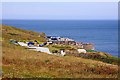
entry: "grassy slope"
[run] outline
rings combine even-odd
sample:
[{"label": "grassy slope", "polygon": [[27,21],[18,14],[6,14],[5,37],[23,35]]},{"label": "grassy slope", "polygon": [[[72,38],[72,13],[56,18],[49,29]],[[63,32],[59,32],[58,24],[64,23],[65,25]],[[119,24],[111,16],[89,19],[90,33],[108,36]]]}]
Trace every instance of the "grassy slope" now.
[{"label": "grassy slope", "polygon": [[0,27],[0,80],[2,76],[1,72],[2,74],[2,33],[1,35],[2,31],[2,27]]},{"label": "grassy slope", "polygon": [[19,29],[14,27],[3,25],[2,32],[4,33],[2,35],[5,40],[13,39],[18,40],[34,40],[45,41],[45,37],[44,39],[45,35],[43,32],[39,38],[39,33],[34,32],[26,30]]},{"label": "grassy slope", "polygon": [[[28,50],[23,47],[22,47],[12,44],[9,43],[9,39],[24,40],[31,39],[35,38],[34,39],[42,41],[45,41],[44,37],[38,37],[38,33],[30,31],[27,31],[23,30],[8,26],[3,25],[2,34],[3,32],[3,39],[2,44],[3,52],[3,56],[2,60],[3,64],[2,66],[3,70],[3,77],[13,77],[20,78],[25,77],[23,78],[32,77],[42,77],[49,78],[54,77],[61,78],[65,77],[74,78],[103,78],[108,77],[113,78],[117,77],[118,66],[117,65],[113,65],[101,62],[102,61],[97,61],[89,59],[86,59],[79,57],[68,56],[62,57],[51,55],[44,53],[32,51]],[[12,34],[12,35],[10,34],[11,32]]]}]

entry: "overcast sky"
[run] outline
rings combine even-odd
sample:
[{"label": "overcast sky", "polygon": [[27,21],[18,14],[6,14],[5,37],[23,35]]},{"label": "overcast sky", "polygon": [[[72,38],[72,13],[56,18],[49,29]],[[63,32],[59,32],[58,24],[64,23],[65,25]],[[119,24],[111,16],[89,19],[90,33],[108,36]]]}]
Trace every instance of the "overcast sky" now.
[{"label": "overcast sky", "polygon": [[116,19],[117,21],[118,17],[118,3],[116,2],[31,2],[33,3],[29,2],[7,2],[2,3],[2,18],[5,19],[48,19],[57,20],[55,19],[62,20],[66,20],[64,19],[71,20],[101,20],[110,19],[108,20],[112,19],[110,20]]}]

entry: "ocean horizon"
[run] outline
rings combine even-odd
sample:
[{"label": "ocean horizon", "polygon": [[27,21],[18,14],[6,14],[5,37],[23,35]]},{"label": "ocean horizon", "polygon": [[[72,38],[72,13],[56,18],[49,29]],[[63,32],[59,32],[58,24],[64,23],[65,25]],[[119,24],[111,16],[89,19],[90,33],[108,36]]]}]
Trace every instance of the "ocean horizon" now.
[{"label": "ocean horizon", "polygon": [[67,37],[73,39],[78,42],[94,43],[93,44],[95,45],[95,49],[98,51],[105,52],[110,54],[114,56],[118,56],[118,21],[116,20],[2,20],[2,24],[10,26],[12,26],[23,29],[28,30],[30,30],[38,32],[42,32],[46,33],[46,35],[50,36],[54,36]]}]

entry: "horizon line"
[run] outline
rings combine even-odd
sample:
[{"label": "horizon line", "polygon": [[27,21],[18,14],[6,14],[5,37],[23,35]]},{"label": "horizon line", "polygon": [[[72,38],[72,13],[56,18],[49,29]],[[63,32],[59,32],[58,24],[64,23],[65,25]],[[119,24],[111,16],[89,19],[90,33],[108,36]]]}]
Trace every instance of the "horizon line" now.
[{"label": "horizon line", "polygon": [[120,20],[118,19],[0,19],[0,21],[5,20]]}]

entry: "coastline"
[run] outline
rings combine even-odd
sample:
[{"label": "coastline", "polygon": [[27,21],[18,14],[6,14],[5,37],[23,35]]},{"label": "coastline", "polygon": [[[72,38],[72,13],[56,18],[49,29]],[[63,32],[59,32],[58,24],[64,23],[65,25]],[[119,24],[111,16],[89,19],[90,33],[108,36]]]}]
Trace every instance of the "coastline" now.
[{"label": "coastline", "polygon": [[[90,52],[97,53],[95,52],[100,52],[102,51],[97,51],[95,48],[95,47],[94,43],[90,43],[86,42],[88,43],[83,42],[79,42],[72,39],[65,37],[67,38],[56,36],[48,36],[43,32],[40,33],[36,32],[34,33],[37,33],[38,37],[37,39],[41,39],[39,38],[42,37],[42,39],[45,39],[41,41],[43,42],[42,43],[47,43],[48,45],[46,46],[44,45],[44,46],[49,48],[49,43],[50,42],[51,43],[52,42],[53,45],[68,45],[69,47],[73,46],[75,46],[71,48],[75,49],[73,48],[78,49],[83,49],[87,51],[85,52]],[[103,52],[101,53],[112,57],[113,55],[110,54],[105,52]],[[28,39],[24,40],[19,40],[19,39],[17,40],[21,42],[22,41],[23,42],[30,41],[32,40],[26,40]],[[35,39],[33,39],[32,41],[33,43]],[[38,40],[37,44],[39,42],[40,44],[41,42],[40,42]],[[16,29],[18,28],[14,27],[12,28],[16,28]],[[59,49],[55,48],[58,50],[61,50]],[[15,35],[17,35],[16,32]],[[53,40],[50,40],[52,39],[53,37]],[[39,45],[43,45],[43,44],[41,44]],[[11,32],[10,34],[12,35]],[[54,40],[55,39],[56,37],[56,40]],[[30,32],[32,32],[31,30]],[[41,34],[42,36],[40,36]]]},{"label": "coastline", "polygon": [[[91,19],[91,21],[87,20],[63,20],[65,21],[59,20],[61,21],[57,20],[56,21],[54,20],[22,20],[24,21],[20,20],[10,20],[4,21],[3,19],[3,24],[4,24],[17,27],[18,28],[20,28],[26,30],[32,30],[38,32],[45,32],[47,35],[56,36],[66,37],[74,39],[75,41],[82,42],[87,42],[94,43],[96,50],[109,53],[112,55],[116,56],[117,58],[118,54],[118,49],[117,47],[118,43],[116,43],[118,39],[117,38],[118,33],[117,30],[118,29],[117,26],[117,21],[111,20],[96,20],[92,21]],[[113,35],[115,36],[110,36]],[[32,24],[29,24],[30,23]]]},{"label": "coastline", "polygon": [[[14,27],[8,26],[3,25],[2,32],[2,40],[3,55],[2,58],[2,69],[4,73],[2,75],[3,78],[12,78],[18,78],[25,77],[26,79],[26,75],[28,75],[27,78],[33,77],[42,78],[40,77],[49,78],[56,78],[63,77],[70,78],[68,77],[75,78],[93,78],[91,77],[98,78],[117,78],[118,68],[117,59],[119,58],[115,58],[108,54],[101,52],[94,52],[80,53],[76,52],[76,47],[71,46],[71,45],[56,45],[52,44],[50,45],[46,45],[42,48],[47,47],[52,51],[56,53],[56,50],[58,50],[58,54],[59,54],[59,50],[63,49],[66,51],[66,55],[64,56],[59,56],[43,53],[45,52],[30,50],[26,49],[26,47],[23,47],[14,43],[14,40],[16,40],[24,43],[30,41],[35,41],[32,39],[34,39],[40,42],[46,42],[44,35],[44,33],[42,33],[41,36],[39,36],[40,34],[32,31],[19,29]],[[10,42],[10,39],[12,39],[12,42]],[[68,74],[72,74],[72,76],[70,75]]]}]

